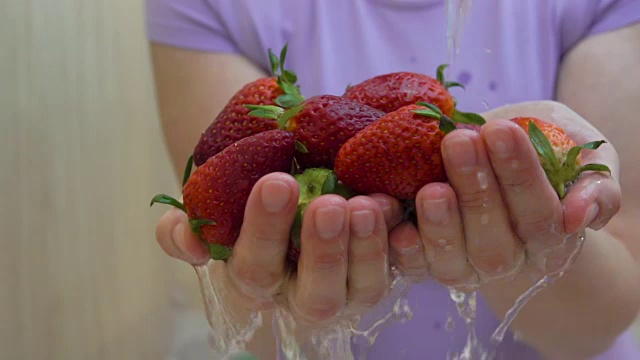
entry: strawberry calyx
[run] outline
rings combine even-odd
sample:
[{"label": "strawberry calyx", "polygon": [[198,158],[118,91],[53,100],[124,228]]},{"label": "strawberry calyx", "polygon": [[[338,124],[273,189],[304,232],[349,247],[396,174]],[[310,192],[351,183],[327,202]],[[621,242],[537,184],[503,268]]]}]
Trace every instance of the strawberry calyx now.
[{"label": "strawberry calyx", "polygon": [[446,81],[444,73],[446,69],[449,65],[447,64],[442,64],[437,68],[436,77],[436,78],[447,90],[453,87],[461,87],[462,89],[466,89],[464,85],[458,82],[450,81]]},{"label": "strawberry calyx", "polygon": [[315,199],[323,195],[330,194],[337,194],[348,200],[356,194],[340,182],[335,174],[332,170],[324,168],[308,168],[303,173],[295,174],[294,176],[298,183],[300,188],[300,193],[296,213],[291,231],[291,239],[296,249],[300,250],[301,244],[301,230],[304,214],[308,205]]},{"label": "strawberry calyx", "polygon": [[424,102],[419,102],[416,104],[427,108],[423,109],[417,109],[412,111],[419,115],[439,120],[439,129],[446,134],[457,129],[455,124],[448,116],[444,115],[440,109],[436,106],[432,104]]},{"label": "strawberry calyx", "polygon": [[299,105],[304,99],[300,92],[299,86],[296,83],[298,78],[296,74],[292,71],[284,68],[284,64],[286,59],[288,48],[288,44],[285,44],[280,53],[279,57],[275,55],[271,49],[268,50],[268,54],[273,75],[276,76],[278,86],[282,89],[285,94],[281,95],[275,99],[275,103],[285,108],[290,108]]},{"label": "strawberry calyx", "polygon": [[[455,123],[459,123],[477,125],[482,126],[486,122],[484,118],[478,114],[467,112],[462,112],[457,109],[458,105],[457,99],[453,96],[454,104],[454,111],[452,115],[452,119]],[[437,67],[436,79],[448,90],[453,87],[460,87],[464,90],[466,90],[465,86],[458,82],[446,81],[444,73],[449,64],[444,64]]]},{"label": "strawberry calyx", "polygon": [[585,144],[574,146],[567,153],[566,157],[563,162],[557,157],[549,140],[542,130],[538,127],[534,121],[528,122],[528,131],[529,137],[535,149],[539,156],[541,165],[550,183],[558,195],[561,200],[565,197],[568,186],[572,183],[585,171],[598,171],[611,173],[610,169],[607,165],[591,163],[581,166],[578,161],[578,157],[583,149],[596,150],[603,144],[607,142],[603,140],[590,142]]},{"label": "strawberry calyx", "polygon": [[[287,109],[273,105],[244,105],[245,108],[251,110],[248,115],[256,117],[277,120],[278,128],[286,131],[290,131],[289,126],[289,120],[303,110],[304,105],[300,105]],[[306,146],[299,141],[295,139],[295,146],[298,151],[302,153],[308,153]]]}]

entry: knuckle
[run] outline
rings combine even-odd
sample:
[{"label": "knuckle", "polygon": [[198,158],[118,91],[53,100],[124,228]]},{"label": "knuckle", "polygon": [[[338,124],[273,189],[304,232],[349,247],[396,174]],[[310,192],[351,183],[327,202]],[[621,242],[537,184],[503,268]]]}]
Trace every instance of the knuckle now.
[{"label": "knuckle", "polygon": [[508,257],[501,253],[494,250],[482,250],[475,253],[470,256],[470,261],[477,270],[486,273],[494,274],[499,273],[503,271],[508,268],[509,263]]},{"label": "knuckle", "polygon": [[314,255],[312,261],[314,265],[317,269],[328,270],[333,270],[344,266],[345,262],[345,255],[342,251],[337,253],[325,253]]},{"label": "knuckle", "polygon": [[303,307],[299,308],[300,314],[307,319],[313,321],[320,322],[329,320],[338,315],[343,306],[335,301],[327,300],[327,301],[310,304]]},{"label": "knuckle", "polygon": [[471,214],[481,214],[486,212],[487,203],[489,198],[486,191],[481,189],[476,189],[472,190],[467,190],[462,192],[459,196],[459,203],[460,207],[466,211]]},{"label": "knuckle", "polygon": [[373,307],[377,305],[383,299],[386,294],[385,288],[378,285],[370,286],[354,290],[354,294],[351,298],[351,300],[365,307]]},{"label": "knuckle", "polygon": [[533,236],[537,236],[551,232],[553,221],[553,217],[550,215],[540,215],[536,216],[530,215],[528,216],[519,216],[514,222],[514,227],[518,236],[521,238],[525,238]]},{"label": "knuckle", "polygon": [[242,283],[245,287],[266,289],[270,288],[279,282],[280,278],[280,273],[257,267],[258,266],[244,265],[242,266],[234,266],[232,270],[233,278]]},{"label": "knuckle", "polygon": [[536,183],[533,176],[529,176],[530,172],[525,169],[521,169],[523,170],[519,170],[517,174],[503,176],[500,180],[501,187],[507,192],[523,193],[527,192],[531,192],[536,189]]},{"label": "knuckle", "polygon": [[367,264],[376,263],[386,260],[387,256],[386,252],[379,248],[373,249],[366,251],[350,251],[349,256],[349,263]]}]

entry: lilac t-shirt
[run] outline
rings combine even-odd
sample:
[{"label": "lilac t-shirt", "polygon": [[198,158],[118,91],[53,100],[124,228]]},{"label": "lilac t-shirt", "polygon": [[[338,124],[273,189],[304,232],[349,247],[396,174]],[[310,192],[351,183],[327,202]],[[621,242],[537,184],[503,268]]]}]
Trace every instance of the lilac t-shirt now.
[{"label": "lilac t-shirt", "polygon": [[[279,50],[285,43],[289,43],[288,66],[298,73],[303,94],[308,97],[320,94],[342,94],[347,86],[377,75],[397,71],[414,71],[433,75],[437,66],[449,62],[447,35],[447,11],[442,0],[147,0],[147,29],[152,41],[192,50],[241,54],[268,71],[267,49]],[[563,55],[586,37],[617,29],[640,21],[640,0],[477,0],[472,2],[469,16],[464,23],[459,52],[447,71],[448,79],[466,84],[466,90],[452,89],[462,110],[479,112],[510,103],[554,99],[557,74]],[[458,352],[464,347],[467,332],[446,289],[431,280],[412,287],[409,298],[414,315],[410,322],[388,326],[379,336],[368,357],[372,359],[445,359],[448,352]],[[600,359],[640,359],[640,350],[628,331]],[[532,349],[508,336],[498,349],[498,359],[537,359],[541,357]],[[480,297],[476,328],[480,342],[488,346],[490,336],[499,322]],[[446,329],[445,323],[451,314],[458,320],[453,330]]]}]

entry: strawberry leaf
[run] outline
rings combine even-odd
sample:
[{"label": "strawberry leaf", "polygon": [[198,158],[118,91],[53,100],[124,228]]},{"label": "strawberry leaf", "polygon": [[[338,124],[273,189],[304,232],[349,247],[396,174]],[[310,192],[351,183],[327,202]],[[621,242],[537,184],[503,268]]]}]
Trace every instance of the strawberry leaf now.
[{"label": "strawberry leaf", "polygon": [[457,82],[448,81],[444,83],[444,87],[447,89],[454,87],[461,87],[461,88],[466,90],[465,86],[462,84],[458,82]]},{"label": "strawberry leaf", "polygon": [[301,95],[289,94],[284,94],[275,99],[275,103],[279,105],[284,108],[290,108],[294,107],[298,105],[304,101],[304,97],[300,96]]},{"label": "strawberry leaf", "polygon": [[322,195],[329,194],[334,194],[338,180],[337,177],[333,171],[331,171],[327,176],[322,186],[321,193]]},{"label": "strawberry leaf", "polygon": [[183,187],[185,186],[190,176],[192,171],[193,161],[193,156],[190,156],[187,162],[183,176],[183,181],[182,183]]},{"label": "strawberry leaf", "polygon": [[[283,76],[285,71],[284,69],[284,65],[286,58],[288,50],[288,44],[285,44],[281,51],[280,56],[280,68],[282,72]],[[293,82],[295,82],[294,80]]]},{"label": "strawberry leaf", "polygon": [[581,148],[593,150],[597,149],[603,144],[607,142],[603,140],[599,140],[601,141],[595,141],[580,145]]},{"label": "strawberry leaf", "polygon": [[216,244],[208,244],[210,256],[213,260],[221,260],[226,261],[231,255],[231,249],[228,247],[222,245]]},{"label": "strawberry leaf", "polygon": [[549,140],[546,136],[533,121],[530,121],[528,125],[530,139],[534,147],[538,153],[545,161],[547,163],[554,169],[559,169],[559,162],[555,154],[551,144]]},{"label": "strawberry leaf", "polygon": [[295,142],[295,147],[297,151],[305,154],[308,153],[308,150],[305,145],[301,142],[297,140]]},{"label": "strawberry leaf", "polygon": [[418,102],[417,105],[424,106],[430,109],[436,113],[440,116],[444,115],[443,114],[441,110],[436,106],[432,104],[424,102]]},{"label": "strawberry leaf", "polygon": [[277,120],[278,120],[278,126],[283,129],[286,127],[290,119],[302,111],[304,107],[304,105],[300,105],[295,107],[294,107],[287,110],[282,113]]},{"label": "strawberry leaf", "polygon": [[201,227],[207,225],[215,225],[216,223],[215,221],[206,219],[190,219],[189,222],[192,232],[198,236],[201,236]]},{"label": "strawberry leaf", "polygon": [[156,203],[160,203],[173,206],[181,210],[186,213],[186,209],[182,203],[175,199],[167,195],[163,194],[157,194],[151,201],[150,206],[151,206]]},{"label": "strawberry leaf", "polygon": [[271,66],[271,70],[273,74],[273,75],[277,76],[279,74],[280,62],[280,61],[277,56],[273,53],[271,49],[268,49],[268,54]]},{"label": "strawberry leaf", "polygon": [[413,110],[414,113],[419,115],[437,119],[440,119],[441,115],[437,113],[432,110],[428,109],[416,109],[418,110]]},{"label": "strawberry leaf", "polygon": [[605,165],[601,164],[595,164],[591,163],[593,164],[588,164],[581,167],[578,174],[579,174],[586,171],[607,172],[607,173],[611,174],[611,171],[609,167]]},{"label": "strawberry leaf", "polygon": [[282,70],[282,76],[285,81],[289,83],[294,84],[297,82],[297,75],[293,72],[289,70]]},{"label": "strawberry leaf", "polygon": [[437,69],[436,77],[439,83],[440,82],[444,87],[445,83],[445,78],[444,73],[445,69],[449,66],[446,64],[442,64],[444,65],[440,65]]},{"label": "strawberry leaf", "polygon": [[276,120],[285,112],[281,107],[269,105],[244,105],[244,107],[251,110],[248,115],[263,118],[267,118]]},{"label": "strawberry leaf", "polygon": [[573,146],[568,152],[566,156],[564,167],[569,170],[574,169],[575,169],[577,162],[577,158],[581,152],[582,148],[581,146]]},{"label": "strawberry leaf", "polygon": [[280,80],[279,85],[283,91],[287,94],[291,94],[298,95],[299,93],[298,88],[287,82],[281,81]]},{"label": "strawberry leaf", "polygon": [[451,119],[444,115],[440,118],[439,129],[442,131],[446,134],[447,134],[457,129],[456,125],[455,124]]},{"label": "strawberry leaf", "polygon": [[483,126],[487,121],[480,115],[475,113],[471,113],[461,112],[455,109],[452,117],[454,122],[458,123],[478,125]]}]

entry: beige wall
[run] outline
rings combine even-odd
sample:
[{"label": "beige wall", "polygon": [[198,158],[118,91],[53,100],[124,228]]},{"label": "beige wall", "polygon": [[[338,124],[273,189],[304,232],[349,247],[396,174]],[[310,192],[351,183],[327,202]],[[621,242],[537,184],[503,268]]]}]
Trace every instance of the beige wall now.
[{"label": "beige wall", "polygon": [[2,232],[0,251],[0,359],[159,359],[166,347],[168,302],[177,282],[196,284],[191,269],[166,258],[156,244],[153,235],[155,221],[164,209],[148,207],[151,196],[160,190],[176,194],[178,189],[170,171],[156,115],[144,30],[142,0],[62,0],[0,0],[0,228]]}]

